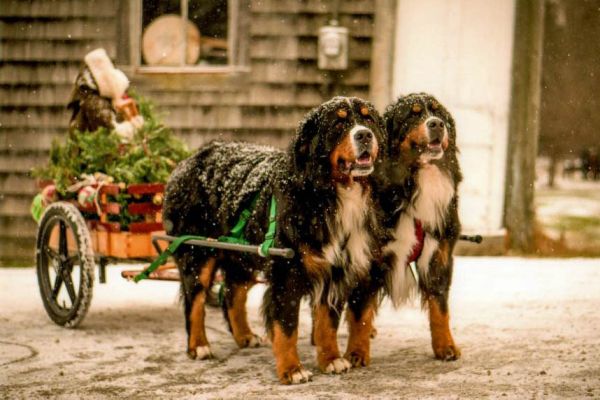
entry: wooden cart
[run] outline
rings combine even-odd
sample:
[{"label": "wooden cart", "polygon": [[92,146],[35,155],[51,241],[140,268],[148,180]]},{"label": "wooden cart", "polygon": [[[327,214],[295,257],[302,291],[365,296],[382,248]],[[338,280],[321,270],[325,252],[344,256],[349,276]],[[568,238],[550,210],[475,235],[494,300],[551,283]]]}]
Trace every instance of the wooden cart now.
[{"label": "wooden cart", "polygon": [[[51,203],[45,210],[39,222],[36,253],[38,283],[44,306],[50,318],[58,325],[72,328],[78,326],[85,317],[91,301],[95,271],[98,265],[100,283],[106,283],[106,267],[109,262],[144,261],[155,259],[149,267],[143,270],[122,271],[122,276],[127,279],[146,279],[179,281],[179,274],[174,264],[165,262],[181,244],[213,248],[222,251],[233,251],[249,253],[264,257],[275,256],[289,258],[295,257],[291,248],[273,248],[273,239],[275,231],[275,200],[271,199],[270,222],[263,244],[253,245],[239,239],[225,236],[216,239],[199,236],[185,236],[177,237],[166,235],[162,229],[162,201],[164,190],[164,184],[138,184],[122,187],[112,184],[97,186],[96,201],[83,207],[77,201],[59,201]],[[125,213],[142,217],[143,221],[130,223],[127,230],[123,230],[119,223],[110,222],[110,216]],[[124,192],[131,197],[125,211],[114,199]]]},{"label": "wooden cart", "polygon": [[[107,184],[98,187],[97,202],[82,206],[75,201],[57,201],[48,206],[39,222],[36,251],[37,273],[40,291],[45,308],[50,318],[59,325],[67,327],[75,327],[82,322],[90,305],[96,268],[98,266],[100,284],[106,282],[106,266],[111,262],[136,261],[147,261],[156,257],[158,253],[151,240],[152,234],[163,234],[161,210],[164,184],[137,184],[124,187],[114,184]],[[149,279],[179,281],[178,271],[173,264],[167,264],[150,274]],[[125,231],[118,222],[110,222],[110,215],[125,213],[134,216],[141,216],[142,222],[132,222]],[[114,200],[119,194],[127,194],[131,196],[126,210],[122,210],[120,204]],[[141,271],[123,271],[122,275],[126,278],[131,278]]]}]

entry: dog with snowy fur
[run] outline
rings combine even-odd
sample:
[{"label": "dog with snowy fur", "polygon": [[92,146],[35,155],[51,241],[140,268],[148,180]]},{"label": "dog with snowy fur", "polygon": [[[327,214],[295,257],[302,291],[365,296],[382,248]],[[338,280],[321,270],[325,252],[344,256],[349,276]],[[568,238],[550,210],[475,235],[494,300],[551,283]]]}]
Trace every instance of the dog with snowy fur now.
[{"label": "dog with snowy fur", "polygon": [[383,292],[397,308],[419,294],[424,308],[428,308],[433,351],[436,358],[447,361],[459,359],[461,353],[453,339],[450,329],[448,299],[453,267],[453,250],[461,229],[458,213],[458,201],[457,188],[462,178],[457,157],[456,132],[455,123],[450,113],[431,95],[424,93],[403,96],[387,108],[384,117],[388,137],[387,156],[377,180],[379,204],[385,216],[383,224],[391,233],[392,239],[382,246],[382,259],[373,266],[370,285],[363,285],[352,293],[349,303],[349,308],[353,315],[373,315],[377,306],[377,294]]},{"label": "dog with snowy fur", "polygon": [[341,312],[350,292],[369,280],[370,269],[383,231],[379,226],[378,208],[373,200],[372,173],[386,145],[385,132],[381,119],[371,104],[358,98],[336,97],[309,112],[298,128],[295,136],[287,151],[245,143],[212,142],[204,146],[193,156],[178,165],[166,187],[163,215],[167,233],[175,236],[191,234],[215,237],[227,235],[245,209],[253,210],[244,231],[244,238],[254,244],[262,243],[269,224],[269,207],[272,196],[277,203],[275,246],[292,248],[296,254],[293,259],[276,258],[266,259],[234,252],[218,252],[195,246],[182,246],[174,256],[181,274],[185,318],[188,335],[187,353],[193,360],[212,357],[204,326],[204,304],[215,270],[219,267],[225,271],[226,287],[223,305],[225,318],[239,347],[257,346],[261,341],[250,329],[246,318],[245,301],[256,270],[264,270],[269,284],[263,303],[263,312],[275,359],[278,379],[285,384],[307,382],[312,374],[301,365],[297,352],[299,307],[304,296],[312,299],[314,323],[313,339],[316,345],[318,367],[325,373],[342,373],[354,366],[366,365],[360,357],[369,347],[363,319],[349,316],[349,339],[345,357],[341,357],[336,338]]}]

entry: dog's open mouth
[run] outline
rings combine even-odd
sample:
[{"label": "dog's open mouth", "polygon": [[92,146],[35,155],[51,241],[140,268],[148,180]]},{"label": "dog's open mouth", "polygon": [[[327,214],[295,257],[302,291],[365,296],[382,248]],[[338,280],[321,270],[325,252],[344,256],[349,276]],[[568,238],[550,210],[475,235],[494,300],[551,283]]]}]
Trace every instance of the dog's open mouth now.
[{"label": "dog's open mouth", "polygon": [[341,173],[350,174],[354,176],[363,176],[371,174],[373,171],[373,158],[368,151],[364,151],[359,157],[352,161],[349,161],[342,158],[341,157],[338,161]]},{"label": "dog's open mouth", "polygon": [[427,148],[428,152],[432,153],[433,154],[438,154],[442,152],[443,151],[441,142],[439,139],[435,139],[428,143]]}]

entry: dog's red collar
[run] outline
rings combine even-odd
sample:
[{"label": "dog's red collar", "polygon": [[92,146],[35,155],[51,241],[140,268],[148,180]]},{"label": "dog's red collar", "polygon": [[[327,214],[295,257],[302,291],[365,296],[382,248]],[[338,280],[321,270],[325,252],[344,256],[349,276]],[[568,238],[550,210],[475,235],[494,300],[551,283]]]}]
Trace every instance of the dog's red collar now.
[{"label": "dog's red collar", "polygon": [[415,236],[417,240],[413,248],[410,256],[408,260],[408,264],[417,260],[420,256],[422,252],[424,245],[424,239],[425,235],[421,221],[417,219],[414,219],[415,232]]}]

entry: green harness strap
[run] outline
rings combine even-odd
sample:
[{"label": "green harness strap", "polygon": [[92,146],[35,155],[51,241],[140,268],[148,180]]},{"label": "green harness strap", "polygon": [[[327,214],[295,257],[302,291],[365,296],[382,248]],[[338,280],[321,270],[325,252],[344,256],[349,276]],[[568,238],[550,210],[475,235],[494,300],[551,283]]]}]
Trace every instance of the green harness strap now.
[{"label": "green harness strap", "polygon": [[268,253],[269,249],[273,247],[276,228],[276,222],[277,204],[274,196],[271,197],[269,216],[269,223],[267,232],[265,235],[265,239],[259,247],[259,255],[263,257],[268,257]]},{"label": "green harness strap", "polygon": [[[152,262],[150,266],[145,269],[133,278],[136,283],[143,279],[147,279],[159,266],[164,264],[171,255],[185,242],[191,240],[207,240],[207,237],[190,235],[184,235],[178,237]],[[239,220],[231,231],[231,236],[222,236],[217,239],[219,242],[223,242],[248,245],[249,244],[243,237],[243,231],[252,213],[250,210],[255,206],[258,196],[253,199],[250,209],[244,209],[241,214]],[[258,252],[261,257],[269,257],[269,249],[273,247],[276,228],[276,218],[277,204],[274,196],[272,195],[270,205],[268,229],[263,242],[258,248]]]},{"label": "green harness strap", "polygon": [[259,195],[258,197],[258,193],[253,199],[249,207],[243,210],[240,215],[239,219],[235,226],[231,229],[229,237],[242,239],[245,243],[243,244],[248,244],[243,238],[243,231],[248,221],[252,214],[252,210],[254,209],[257,202]]},{"label": "green harness strap", "polygon": [[169,245],[167,249],[162,252],[151,264],[150,266],[145,269],[137,275],[133,279],[136,283],[143,279],[147,279],[151,273],[155,271],[159,266],[164,264],[167,260],[177,249],[180,245],[189,240],[206,240],[206,237],[189,235],[185,235],[177,238]]}]

